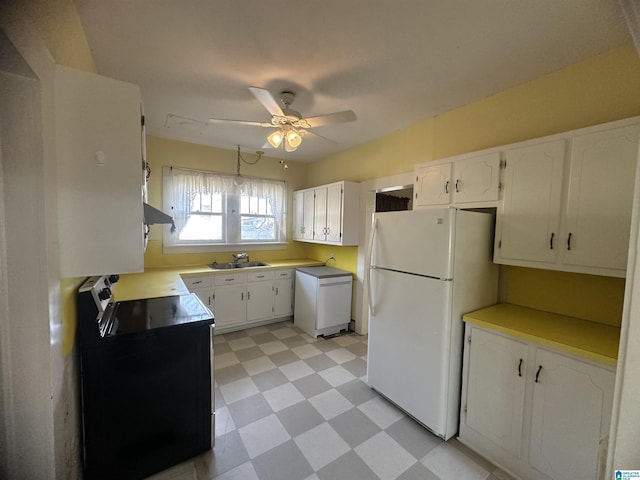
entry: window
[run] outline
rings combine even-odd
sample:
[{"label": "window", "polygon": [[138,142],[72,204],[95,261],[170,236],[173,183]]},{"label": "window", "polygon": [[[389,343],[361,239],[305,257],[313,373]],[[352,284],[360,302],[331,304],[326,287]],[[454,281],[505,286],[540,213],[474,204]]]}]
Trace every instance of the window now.
[{"label": "window", "polygon": [[233,181],[234,176],[210,172],[191,170],[173,167],[165,167],[163,184],[164,208],[172,213],[175,223],[175,231],[165,230],[165,244],[171,246],[206,245],[229,246],[257,244],[281,243],[286,242],[285,213],[286,183],[282,181],[246,177],[243,186],[236,186]]}]

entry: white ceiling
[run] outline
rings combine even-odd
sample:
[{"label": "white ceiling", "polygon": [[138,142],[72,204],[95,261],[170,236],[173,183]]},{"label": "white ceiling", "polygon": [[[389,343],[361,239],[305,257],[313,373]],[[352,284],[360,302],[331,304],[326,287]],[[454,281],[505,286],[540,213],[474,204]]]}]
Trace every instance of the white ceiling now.
[{"label": "white ceiling", "polygon": [[[269,121],[271,117],[246,87],[255,86],[266,88],[277,98],[283,89],[297,93],[293,108],[306,117],[352,109],[359,119],[355,122],[315,128],[324,138],[308,134],[296,152],[286,154],[289,160],[313,161],[368,141],[564,67],[632,40],[616,0],[138,0],[74,0],[99,73],[141,86],[147,121],[147,130],[150,134],[231,149],[240,144],[243,152],[261,149],[270,129],[252,126],[205,125],[209,117]],[[170,122],[171,128],[165,126],[168,113],[204,122],[202,127],[179,126],[180,122]],[[268,156],[283,157],[283,151],[267,150]]]}]

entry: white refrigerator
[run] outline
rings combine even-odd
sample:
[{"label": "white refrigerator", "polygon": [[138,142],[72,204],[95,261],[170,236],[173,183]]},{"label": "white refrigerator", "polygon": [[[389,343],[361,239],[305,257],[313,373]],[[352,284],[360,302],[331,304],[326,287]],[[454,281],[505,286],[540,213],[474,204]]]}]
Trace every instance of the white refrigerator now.
[{"label": "white refrigerator", "polygon": [[435,434],[447,440],[457,433],[459,420],[463,338],[462,314],[497,303],[498,267],[492,263],[494,215],[448,208],[374,214],[368,253],[369,263],[369,338],[367,379],[371,387],[394,403]]}]

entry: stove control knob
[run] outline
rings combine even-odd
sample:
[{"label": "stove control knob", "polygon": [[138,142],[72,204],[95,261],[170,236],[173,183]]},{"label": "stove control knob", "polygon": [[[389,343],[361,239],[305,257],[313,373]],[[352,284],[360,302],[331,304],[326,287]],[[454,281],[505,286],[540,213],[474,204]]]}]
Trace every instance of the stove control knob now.
[{"label": "stove control knob", "polygon": [[109,283],[113,284],[117,282],[118,282],[120,276],[117,274],[111,274],[113,275],[109,275],[108,279]]},{"label": "stove control knob", "polygon": [[109,288],[105,288],[98,292],[98,298],[101,300],[107,300],[111,297],[112,293],[110,289]]}]

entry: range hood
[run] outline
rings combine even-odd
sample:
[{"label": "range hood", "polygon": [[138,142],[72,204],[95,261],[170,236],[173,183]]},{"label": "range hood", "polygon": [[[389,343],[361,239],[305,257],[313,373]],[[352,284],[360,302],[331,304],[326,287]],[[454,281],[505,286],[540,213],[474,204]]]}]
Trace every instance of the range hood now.
[{"label": "range hood", "polygon": [[143,203],[143,208],[144,224],[148,225],[157,224],[170,224],[174,225],[173,218],[156,208],[146,203]]}]

